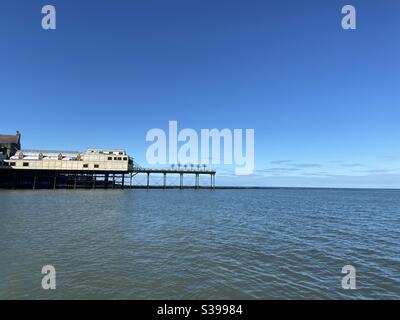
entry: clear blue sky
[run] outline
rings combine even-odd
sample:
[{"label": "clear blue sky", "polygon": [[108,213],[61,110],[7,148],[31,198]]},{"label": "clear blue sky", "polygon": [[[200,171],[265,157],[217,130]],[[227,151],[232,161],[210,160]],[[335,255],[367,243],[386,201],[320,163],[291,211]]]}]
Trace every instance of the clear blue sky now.
[{"label": "clear blue sky", "polygon": [[[123,147],[145,166],[146,132],[152,128],[167,128],[168,120],[177,120],[179,128],[255,128],[255,175],[240,178],[233,176],[230,167],[219,166],[218,183],[275,186],[388,187],[400,187],[400,2],[396,0],[378,1],[295,0],[289,1],[218,0],[72,1],[40,1],[2,0],[0,14],[0,79],[1,133],[22,132],[23,148],[84,150],[88,147]],[[57,31],[44,31],[41,27],[41,6],[52,3],[57,8]],[[341,7],[348,3],[357,8],[357,30],[346,31],[341,28]]]}]

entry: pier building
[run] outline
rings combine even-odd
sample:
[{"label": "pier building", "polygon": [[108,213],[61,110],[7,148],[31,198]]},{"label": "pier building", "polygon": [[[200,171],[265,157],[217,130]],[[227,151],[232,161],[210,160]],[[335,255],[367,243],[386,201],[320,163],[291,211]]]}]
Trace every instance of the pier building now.
[{"label": "pier building", "polygon": [[[200,165],[194,166],[186,166],[182,169],[145,168],[139,165],[123,149],[88,149],[82,152],[78,151],[30,150],[21,148],[20,135],[18,131],[16,136],[0,135],[0,188],[48,189],[69,188],[75,189],[80,188],[148,188],[181,188],[215,188],[215,170],[208,170]],[[179,184],[175,186],[168,183],[167,176],[179,176]],[[150,176],[158,176],[162,177],[162,183],[153,186],[150,182]],[[200,176],[210,176],[210,184],[201,187]],[[184,176],[194,176],[194,184],[188,185],[184,183]],[[140,184],[133,183],[139,176],[143,176],[146,183]]]},{"label": "pier building", "polygon": [[127,172],[133,167],[133,160],[128,156],[124,150],[116,149],[89,149],[84,152],[72,151],[55,151],[33,150],[21,150],[17,152],[7,160],[3,160],[10,168],[18,170],[20,169],[41,170],[76,171],[88,172],[91,171],[97,172],[108,171]]}]

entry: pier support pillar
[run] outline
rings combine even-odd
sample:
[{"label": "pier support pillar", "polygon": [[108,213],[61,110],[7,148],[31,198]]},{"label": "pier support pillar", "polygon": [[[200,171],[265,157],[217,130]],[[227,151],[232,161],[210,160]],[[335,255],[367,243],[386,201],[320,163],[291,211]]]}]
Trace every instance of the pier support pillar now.
[{"label": "pier support pillar", "polygon": [[12,185],[12,189],[15,189],[16,187],[16,181],[17,183],[16,179],[17,181],[16,173],[14,173],[13,176]]},{"label": "pier support pillar", "polygon": [[74,182],[73,189],[75,190],[77,187],[77,176],[75,173],[74,178]]},{"label": "pier support pillar", "polygon": [[57,173],[55,173],[53,183],[53,190],[57,189],[56,188],[57,180]]},{"label": "pier support pillar", "polygon": [[109,178],[109,174],[107,174],[109,173],[105,174],[104,181],[104,188],[107,189],[108,187]]},{"label": "pier support pillar", "polygon": [[130,190],[132,187],[132,173],[130,173]]},{"label": "pier support pillar", "polygon": [[95,189],[96,187],[96,176],[94,173],[93,178],[93,182],[92,189]]},{"label": "pier support pillar", "polygon": [[215,174],[213,173],[211,174],[210,175],[211,179],[211,183],[210,187],[211,189],[215,189]]},{"label": "pier support pillar", "polygon": [[195,188],[198,189],[199,187],[199,176],[198,172],[195,176]]},{"label": "pier support pillar", "polygon": [[36,188],[36,182],[37,176],[38,175],[34,174],[33,181],[33,190],[37,189]]},{"label": "pier support pillar", "polygon": [[183,187],[183,175],[184,174],[180,173],[180,189],[184,188]]},{"label": "pier support pillar", "polygon": [[163,188],[166,189],[166,173],[164,173],[163,176]]},{"label": "pier support pillar", "polygon": [[150,174],[151,173],[147,172],[147,189],[149,189],[149,180]]},{"label": "pier support pillar", "polygon": [[113,174],[112,183],[112,189],[116,188],[115,187],[115,174]]},{"label": "pier support pillar", "polygon": [[125,183],[125,174],[122,174],[122,181],[121,188],[124,189]]}]

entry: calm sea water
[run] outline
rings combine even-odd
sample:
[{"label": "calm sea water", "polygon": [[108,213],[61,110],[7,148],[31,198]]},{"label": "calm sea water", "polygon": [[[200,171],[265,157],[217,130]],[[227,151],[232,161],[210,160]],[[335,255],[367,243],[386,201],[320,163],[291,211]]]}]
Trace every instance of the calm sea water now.
[{"label": "calm sea water", "polygon": [[[400,298],[400,190],[378,190],[272,189],[268,190],[154,190],[0,191],[0,298],[109,299],[125,298],[136,299],[341,299]],[[47,263],[55,266],[57,273],[57,290],[45,291],[41,288],[41,267]],[[341,288],[342,266],[352,264],[357,270],[357,290],[347,291]]]}]

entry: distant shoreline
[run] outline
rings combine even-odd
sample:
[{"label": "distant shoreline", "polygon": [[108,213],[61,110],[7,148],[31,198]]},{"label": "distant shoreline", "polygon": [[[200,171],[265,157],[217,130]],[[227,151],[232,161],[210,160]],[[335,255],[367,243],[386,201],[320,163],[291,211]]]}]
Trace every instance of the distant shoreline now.
[{"label": "distant shoreline", "polygon": [[[116,190],[127,190],[131,189],[146,190],[207,190],[346,190],[350,191],[358,190],[362,191],[375,190],[400,191],[400,188],[367,188],[337,187],[272,187],[250,186],[216,186],[213,188],[201,186],[197,188],[193,186],[186,186],[181,188],[178,186],[168,186],[165,188],[162,186],[150,186],[148,187],[144,185],[142,186],[124,186],[123,188],[118,184],[115,185],[117,186]],[[0,187],[0,193],[2,190],[22,191],[26,191],[33,190],[30,188],[8,188]],[[48,188],[38,188],[33,191],[48,190],[53,190]],[[58,188],[55,190],[74,190],[70,188]],[[89,188],[78,188],[75,190],[94,190]],[[94,189],[96,190],[114,190],[111,188],[102,188],[100,189]]]},{"label": "distant shoreline", "polygon": [[[214,189],[217,190],[268,190],[291,189],[301,189],[308,190],[306,189],[313,190],[317,189],[326,190],[399,190],[400,192],[400,188],[363,188],[357,187],[359,188],[347,187],[276,187],[270,186],[272,187],[263,186],[265,187],[259,186],[215,186]],[[171,190],[176,189],[181,189],[179,186],[169,186],[165,188],[162,186],[149,186],[149,188],[146,186],[125,186],[125,189],[171,189]],[[196,187],[186,186],[182,188],[183,189],[196,190]],[[212,189],[208,187],[203,187],[201,186],[197,189],[208,190]]]},{"label": "distant shoreline", "polygon": [[[272,187],[250,186],[215,186],[214,189],[217,190],[268,190],[291,189],[302,189],[306,190],[308,189],[313,190],[317,189],[330,190],[399,190],[400,192],[400,188],[378,188],[344,187],[276,187],[270,186]],[[147,189],[147,186],[132,186],[132,189]],[[149,189],[164,189],[162,186],[150,186]],[[174,186],[166,188],[167,189],[180,189],[179,186]],[[196,189],[195,187],[185,187],[181,189]],[[199,187],[198,189],[202,189],[206,190],[211,188],[207,187]],[[131,187],[126,187],[124,188],[128,189]]]}]

